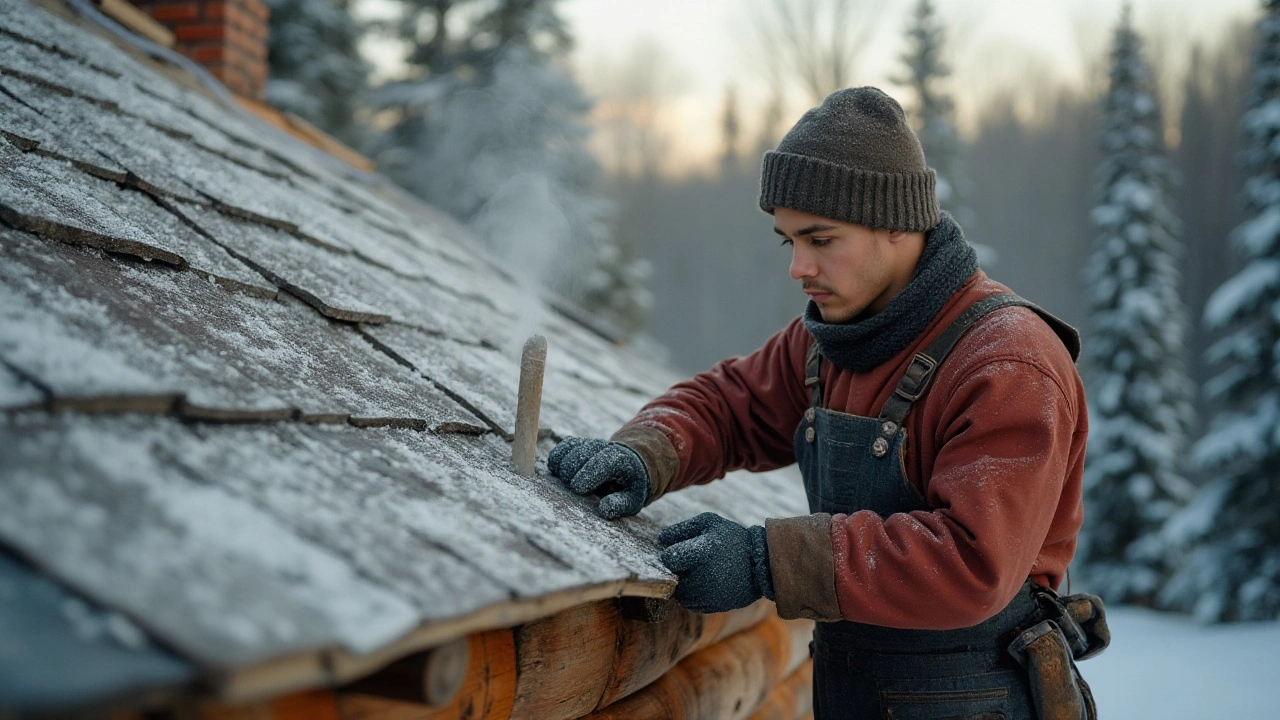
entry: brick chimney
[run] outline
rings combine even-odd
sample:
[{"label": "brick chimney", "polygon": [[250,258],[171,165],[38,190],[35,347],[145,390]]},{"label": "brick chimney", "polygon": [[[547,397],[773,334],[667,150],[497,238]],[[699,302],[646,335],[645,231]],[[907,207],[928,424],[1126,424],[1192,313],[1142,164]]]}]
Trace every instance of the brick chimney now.
[{"label": "brick chimney", "polygon": [[175,39],[174,49],[206,68],[234,93],[256,101],[263,101],[268,73],[268,26],[269,10],[262,0],[133,0],[134,4],[173,32]]}]

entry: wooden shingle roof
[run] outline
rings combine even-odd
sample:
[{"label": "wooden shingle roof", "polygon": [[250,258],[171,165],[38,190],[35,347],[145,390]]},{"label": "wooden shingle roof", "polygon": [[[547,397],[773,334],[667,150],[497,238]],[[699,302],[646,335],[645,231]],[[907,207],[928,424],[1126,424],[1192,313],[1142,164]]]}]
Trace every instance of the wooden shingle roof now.
[{"label": "wooden shingle roof", "polygon": [[[525,622],[583,602],[618,595],[665,597],[675,580],[656,560],[657,528],[708,509],[747,523],[805,512],[803,495],[789,474],[747,475],[668,496],[635,518],[608,523],[545,474],[523,479],[507,470],[521,342],[535,332],[550,340],[541,421],[549,431],[539,448],[543,459],[557,437],[608,434],[677,378],[669,370],[632,355],[554,309],[450,220],[375,177],[354,173],[183,83],[52,6],[0,0],[0,589],[48,583],[144,631],[138,673],[95,685],[70,681],[92,663],[64,672],[66,704],[83,704],[139,684],[186,681],[185,666],[222,697],[251,697],[356,678],[402,655],[478,630]],[[0,625],[19,639],[34,596],[0,592]],[[0,711],[21,706],[23,694],[0,682]],[[30,654],[0,652],[0,677],[30,659]]]}]

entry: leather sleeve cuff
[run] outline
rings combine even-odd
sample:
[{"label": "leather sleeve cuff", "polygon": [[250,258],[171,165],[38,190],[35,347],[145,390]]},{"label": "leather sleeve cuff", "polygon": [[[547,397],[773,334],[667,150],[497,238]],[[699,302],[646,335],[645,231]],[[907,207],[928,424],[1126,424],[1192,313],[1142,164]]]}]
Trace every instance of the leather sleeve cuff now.
[{"label": "leather sleeve cuff", "polygon": [[835,588],[835,570],[829,514],[819,513],[806,516],[783,519],[768,519],[765,523],[771,572],[778,613],[784,619],[804,618],[819,621],[843,621]]},{"label": "leather sleeve cuff", "polygon": [[678,468],[679,462],[675,447],[663,432],[655,428],[642,425],[627,425],[616,432],[610,439],[628,446],[640,456],[646,467],[649,479],[649,492],[646,502],[646,506],[663,495],[674,481]]}]

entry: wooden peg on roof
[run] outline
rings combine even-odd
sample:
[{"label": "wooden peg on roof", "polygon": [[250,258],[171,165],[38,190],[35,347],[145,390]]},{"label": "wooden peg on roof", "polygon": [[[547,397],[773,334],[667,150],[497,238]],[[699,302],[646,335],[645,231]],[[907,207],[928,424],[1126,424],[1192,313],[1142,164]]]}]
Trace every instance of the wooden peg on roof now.
[{"label": "wooden peg on roof", "polygon": [[512,457],[512,462],[515,472],[526,477],[533,475],[536,464],[536,448],[541,398],[547,348],[547,341],[543,336],[534,335],[525,343],[522,354]]}]

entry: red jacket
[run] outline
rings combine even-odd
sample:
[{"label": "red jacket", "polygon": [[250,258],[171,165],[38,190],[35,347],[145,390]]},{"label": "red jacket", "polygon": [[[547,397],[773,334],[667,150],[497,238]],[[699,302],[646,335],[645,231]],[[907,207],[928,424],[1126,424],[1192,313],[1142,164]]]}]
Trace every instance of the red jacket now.
[{"label": "red jacket", "polygon": [[[933,510],[894,514],[884,520],[872,511],[769,521],[770,562],[781,615],[847,620],[901,628],[948,629],[975,625],[1004,608],[1027,578],[1056,589],[1073,555],[1082,518],[1082,475],[1087,427],[1084,389],[1067,348],[1050,327],[1029,308],[1008,307],[993,312],[970,330],[938,369],[932,385],[906,418],[905,471]],[[641,410],[614,438],[635,446],[650,468],[653,495],[709,481],[737,469],[764,471],[794,463],[793,436],[809,401],[803,384],[805,353],[813,339],[798,317],[751,355],[729,359],[674,387]],[[912,345],[870,373],[854,373],[823,362],[822,381],[825,408],[875,418],[911,360],[969,306],[982,297],[1009,290],[978,272],[954,295]]]}]

